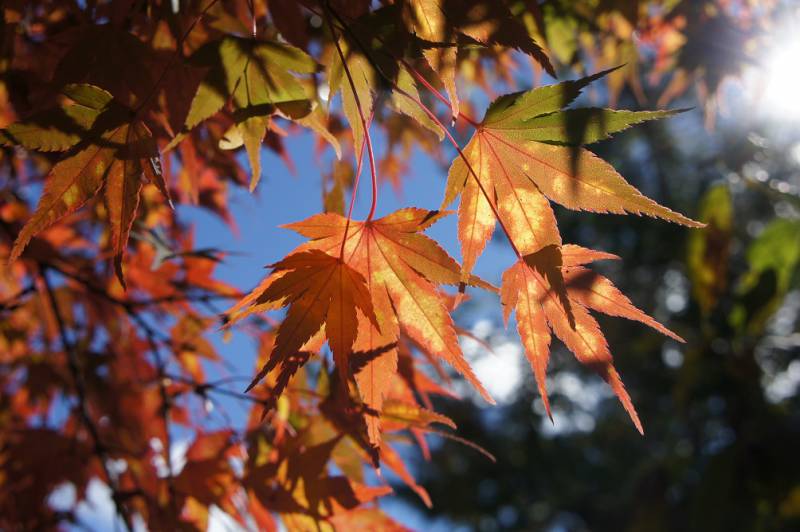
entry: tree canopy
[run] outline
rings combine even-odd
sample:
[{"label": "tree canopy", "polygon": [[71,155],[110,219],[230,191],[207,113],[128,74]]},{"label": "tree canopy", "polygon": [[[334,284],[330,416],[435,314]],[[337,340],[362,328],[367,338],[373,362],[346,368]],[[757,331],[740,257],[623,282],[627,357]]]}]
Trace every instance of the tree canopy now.
[{"label": "tree canopy", "polygon": [[[375,2],[332,0],[9,0],[3,4],[0,76],[0,527],[13,530],[84,526],[78,509],[95,482],[108,488],[117,523],[130,530],[206,530],[219,512],[245,530],[403,530],[407,524],[380,504],[398,490],[458,521],[486,524],[476,512],[498,514],[510,499],[485,498],[467,507],[456,477],[494,478],[512,463],[495,457],[524,454],[524,464],[545,460],[554,475],[570,461],[591,461],[579,435],[557,436],[567,441],[562,457],[530,423],[530,399],[498,405],[464,345],[492,346],[460,320],[479,311],[513,324],[538,397],[534,411],[558,428],[566,406],[557,375],[578,374],[586,387],[603,381],[618,402],[617,415],[597,419],[597,432],[607,443],[651,430],[687,451],[661,452],[628,442],[599,461],[616,486],[654,486],[651,499],[626,521],[582,500],[593,482],[581,474],[549,488],[519,480],[519,496],[553,497],[544,508],[497,525],[530,528],[548,521],[550,504],[611,527],[736,525],[723,517],[670,518],[669,509],[712,506],[682,492],[664,505],[672,461],[693,456],[709,423],[728,428],[736,444],[703,454],[706,491],[719,492],[727,474],[750,478],[738,516],[752,527],[779,527],[798,519],[798,478],[789,470],[775,483],[749,472],[746,456],[769,430],[782,443],[764,446],[767,461],[790,459],[798,428],[765,393],[763,373],[776,318],[796,293],[800,256],[797,190],[791,168],[753,128],[737,133],[731,148],[713,152],[713,170],[703,170],[700,152],[677,148],[683,137],[669,124],[701,119],[707,135],[717,135],[727,81],[742,80],[774,42],[782,17],[798,15],[785,3],[753,0],[404,0]],[[234,190],[257,194],[264,210],[283,201],[269,190],[278,160],[293,169],[297,143],[309,138],[322,172],[308,196],[318,198],[317,214],[284,225],[305,240],[290,253],[273,255],[264,277],[237,284],[221,279],[218,265],[247,258],[204,246],[187,207],[206,212],[236,232]],[[691,310],[683,315],[658,310],[651,278],[691,285]],[[426,176],[425,186],[440,189],[439,207],[420,207],[409,184],[420,152],[438,164],[440,176]],[[501,246],[512,254],[495,280],[476,274],[476,265]],[[680,380],[651,358],[661,347],[686,360]],[[429,229],[451,215],[455,220],[456,253]],[[628,477],[624,453],[653,456],[648,472]],[[223,342],[236,334],[252,338],[251,353],[231,353]],[[398,210],[384,209],[386,183],[405,195]],[[230,374],[230,356],[253,360],[249,375]],[[676,251],[663,244],[686,240],[685,265],[675,269]],[[451,466],[464,452],[481,463],[467,472]],[[563,367],[562,346],[589,372]],[[493,408],[507,418],[498,428],[483,414]],[[672,392],[677,411],[652,406]],[[690,409],[694,397],[707,399],[709,414]],[[370,200],[363,218],[355,207],[359,195]],[[225,404],[245,405],[245,414],[228,415]],[[647,181],[645,162],[660,185]],[[64,485],[75,492],[63,505]],[[419,456],[436,466],[419,468]],[[710,405],[722,396],[722,412]]]}]

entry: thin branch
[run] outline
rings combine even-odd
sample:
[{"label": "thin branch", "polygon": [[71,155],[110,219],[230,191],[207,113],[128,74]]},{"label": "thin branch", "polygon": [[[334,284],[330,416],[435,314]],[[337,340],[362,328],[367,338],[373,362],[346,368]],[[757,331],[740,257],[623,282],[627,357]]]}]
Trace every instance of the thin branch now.
[{"label": "thin branch", "polygon": [[169,303],[180,303],[184,302],[193,303],[197,302],[202,303],[209,303],[213,300],[222,299],[233,299],[240,296],[229,296],[218,294],[203,294],[193,297],[172,295],[148,299],[130,300],[120,299],[111,295],[104,289],[95,285],[89,280],[75,273],[53,263],[42,262],[42,264],[49,269],[53,270],[81,284],[88,290],[112,303],[122,307],[127,311],[132,311],[137,308],[142,307],[156,306]]},{"label": "thin branch", "polygon": [[189,386],[193,388],[193,392],[203,397],[208,390],[212,392],[264,406],[268,406],[271,402],[267,399],[263,399],[249,394],[223,388],[219,384],[211,382],[199,382],[195,380],[175,374],[165,374],[165,377],[172,380]]},{"label": "thin branch", "polygon": [[[235,379],[224,379],[216,381],[204,382],[199,382],[193,379],[174,374],[167,373],[164,377],[191,387],[196,394],[204,396],[206,392],[212,392],[264,406],[273,406],[273,399],[267,398],[260,398],[247,393],[242,393],[222,387],[222,384]],[[295,393],[312,397],[322,400],[328,397],[315,391],[302,388],[291,387],[287,387],[285,392]],[[248,377],[241,377],[247,381],[252,380]]]},{"label": "thin branch", "polygon": [[372,202],[370,211],[367,219],[367,223],[373,219],[377,205],[378,194],[377,187],[377,172],[369,126],[365,117],[358,93],[351,73],[345,57],[339,44],[337,34],[329,13],[333,12],[326,3],[326,14],[325,18],[329,27],[333,42],[335,46],[353,94],[362,127],[364,134],[364,142],[366,142],[369,159],[372,182]]},{"label": "thin branch", "polygon": [[[429,108],[418,98],[411,95],[396,84],[395,80],[382,71],[379,65],[371,56],[370,52],[335,11],[328,7],[328,9],[361,49],[373,67],[392,87],[397,93],[409,99],[420,107],[423,112],[441,128],[448,139],[457,151],[460,157],[464,162],[490,207],[498,223],[505,234],[513,250],[518,258],[522,259],[522,255],[516,246],[495,205],[493,200],[486,190],[474,169],[457,142],[448,129]],[[328,20],[332,32],[334,32],[332,22],[328,16]],[[397,58],[390,55],[393,59],[401,61],[406,64],[402,58]],[[336,42],[337,50],[339,50],[338,42]],[[468,119],[473,123],[472,119]]]},{"label": "thin branch", "polygon": [[417,98],[411,95],[396,85],[393,88],[400,94],[416,103],[438,126],[442,128],[447,138],[457,151],[460,157],[464,162],[490,207],[494,216],[507,238],[511,247],[518,258],[522,260],[522,255],[513,240],[510,233],[499,214],[493,200],[488,193],[468,159],[463,152],[458,143],[449,131],[433,112]]},{"label": "thin branch", "polygon": [[167,469],[167,483],[170,496],[170,504],[176,515],[180,511],[176,504],[174,480],[175,476],[171,458],[172,441],[170,431],[170,421],[171,401],[166,386],[166,364],[161,354],[155,338],[156,333],[143,318],[125,306],[126,312],[130,318],[138,324],[145,332],[150,349],[155,358],[159,392],[162,404],[159,412],[164,428],[165,445],[163,450],[163,456]]},{"label": "thin branch", "polygon": [[[348,211],[346,223],[343,235],[340,252],[340,260],[344,261],[344,254],[347,237],[352,218],[352,214],[356,199],[363,163],[363,153],[365,144],[362,143],[358,158],[353,188],[351,195],[350,205]],[[367,124],[371,124],[374,113],[374,109]]]},{"label": "thin branch", "polygon": [[81,370],[78,355],[68,338],[65,324],[52,288],[47,277],[47,268],[44,264],[40,264],[40,275],[51,307],[56,321],[62,346],[67,356],[68,369],[72,378],[78,401],[78,411],[81,421],[92,439],[94,452],[97,456],[112,492],[112,498],[114,502],[116,511],[122,519],[128,532],[132,532],[132,519],[127,509],[121,502],[121,495],[117,481],[108,468],[108,456],[105,447],[102,443],[98,430],[91,417],[88,406],[85,383]]},{"label": "thin branch", "polygon": [[[150,349],[154,356],[158,380],[159,393],[162,403],[159,413],[164,426],[165,438],[163,453],[167,469],[167,482],[170,495],[170,502],[173,506],[173,510],[177,513],[178,508],[174,507],[175,501],[174,472],[170,454],[172,446],[169,421],[171,406],[171,401],[166,386],[166,363],[162,356],[156,339],[160,333],[149,325],[145,319],[136,312],[135,307],[143,302],[131,302],[119,299],[109,294],[104,290],[95,286],[89,281],[62,268],[51,265],[44,265],[63,275],[80,283],[89,291],[120,307],[144,332]],[[170,339],[166,338],[165,343],[170,343]]]}]

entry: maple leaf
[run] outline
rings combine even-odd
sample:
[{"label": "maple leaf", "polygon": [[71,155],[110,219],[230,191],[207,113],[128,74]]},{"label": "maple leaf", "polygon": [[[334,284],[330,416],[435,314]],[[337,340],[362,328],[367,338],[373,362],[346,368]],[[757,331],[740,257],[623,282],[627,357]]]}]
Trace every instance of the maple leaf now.
[{"label": "maple leaf", "polygon": [[[544,249],[517,262],[503,274],[501,297],[506,324],[512,311],[516,311],[517,327],[547,412],[552,419],[545,381],[545,375],[550,353],[551,331],[572,351],[580,362],[589,366],[608,382],[630,416],[639,432],[643,434],[643,428],[633,405],[614,366],[606,340],[588,309],[641,322],[678,341],[683,342],[681,338],[633,305],[607,278],[583,267],[587,263],[603,259],[615,259],[619,257],[573,245],[565,245],[560,251],[554,246]],[[563,280],[563,286],[553,286],[553,278]],[[559,270],[559,275],[553,275],[553,270]]]},{"label": "maple leaf", "polygon": [[290,0],[272,0],[267,6],[273,22],[280,33],[288,42],[303,49],[307,48],[310,37],[306,31],[307,22],[302,9],[299,4]]},{"label": "maple leaf", "polygon": [[274,368],[296,353],[323,325],[336,363],[344,380],[348,378],[349,357],[357,334],[356,308],[377,327],[377,322],[365,281],[361,274],[339,259],[319,250],[309,250],[291,254],[272,266],[273,271],[284,273],[259,295],[259,302],[278,302],[282,305],[290,305],[285,318],[278,329],[274,348],[268,361],[249,386],[248,391]]},{"label": "maple leaf", "polygon": [[433,423],[437,423],[445,425],[453,429],[456,429],[456,424],[448,417],[428,409],[412,404],[396,400],[392,400],[386,402],[381,411],[381,417],[389,430],[398,430],[408,428],[425,428]]},{"label": "maple leaf", "polygon": [[366,320],[359,316],[358,323],[359,332],[351,362],[351,368],[362,400],[366,408],[364,415],[368,438],[373,446],[379,446],[381,438],[381,416],[384,398],[398,369],[398,334],[395,328],[387,328],[383,333]]},{"label": "maple leaf", "polygon": [[[218,112],[230,100],[233,104],[236,135],[240,141],[226,146],[233,149],[244,144],[250,161],[252,173],[250,185],[251,192],[257,185],[261,174],[260,148],[266,134],[270,116],[277,111],[292,119],[299,119],[309,114],[313,106],[309,96],[309,90],[293,72],[307,74],[317,72],[317,63],[303,51],[290,45],[273,41],[248,39],[228,35],[219,40],[205,44],[194,53],[189,62],[199,68],[206,68],[207,72],[194,97],[185,123],[186,129],[191,129]],[[179,135],[169,145],[174,145],[184,137]]]},{"label": "maple leaf", "polygon": [[507,5],[503,2],[484,2],[480,0],[468,0],[467,2],[449,3],[445,9],[450,21],[468,41],[476,42],[485,46],[496,45],[517,49],[527,54],[537,61],[551,76],[555,77],[555,71],[547,55],[538,43],[532,38],[524,25],[513,16]]},{"label": "maple leaf", "polygon": [[26,121],[13,123],[0,132],[0,144],[7,146],[19,145],[31,150],[46,152],[56,152],[65,151],[77,145],[90,130],[101,112],[112,100],[111,95],[105,91],[86,85],[72,85],[65,88],[65,93],[70,95],[75,104],[62,106],[42,111],[31,116]]},{"label": "maple leaf", "polygon": [[143,176],[147,176],[166,196],[167,192],[161,169],[158,149],[148,128],[140,120],[131,121],[132,111],[117,103],[107,91],[90,85],[82,84],[66,86],[63,93],[75,103],[33,116],[27,121],[11,125],[0,134],[0,142],[6,143],[13,142],[29,149],[48,151],[67,151],[67,156],[54,165],[47,177],[44,189],[36,210],[17,236],[9,261],[16,260],[33,237],[63,217],[75,211],[102,189],[108,213],[115,269],[120,282],[124,285],[121,262],[138,206]]},{"label": "maple leaf", "polygon": [[[413,368],[414,360],[408,347],[396,334],[382,334],[366,320],[359,318],[359,334],[351,361],[351,369],[354,375],[362,401],[366,407],[364,418],[370,443],[377,448],[380,444],[382,429],[395,430],[401,428],[422,427],[432,422],[440,422],[455,428],[452,421],[430,410],[429,392],[445,394],[445,390]],[[416,405],[415,391],[427,402],[428,410]],[[407,378],[410,382],[404,383]],[[384,404],[386,398],[388,403]]]},{"label": "maple leaf", "polygon": [[363,16],[353,23],[337,42],[342,55],[337,52],[333,52],[328,72],[330,98],[340,91],[342,96],[342,110],[352,129],[355,154],[360,153],[365,139],[365,133],[361,119],[372,115],[375,99],[386,90],[383,82],[385,77],[398,88],[412,98],[403,95],[394,88],[390,89],[389,105],[396,111],[411,118],[443,140],[445,132],[412,100],[420,98],[416,82],[406,65],[391,58],[403,56],[402,52],[408,36],[399,33],[396,21],[397,13],[392,5]]},{"label": "maple leaf", "polygon": [[415,2],[403,2],[402,7],[402,14],[405,23],[419,38],[430,43],[445,43],[449,45],[423,48],[423,55],[433,71],[439,76],[447,92],[451,105],[452,117],[458,117],[460,108],[460,102],[456,85],[457,49],[454,32],[448,27],[445,13],[439,0],[423,0]]},{"label": "maple leaf", "polygon": [[329,82],[329,101],[340,89],[342,93],[342,110],[352,130],[354,151],[358,154],[362,152],[365,139],[365,131],[360,117],[371,116],[374,102],[374,94],[375,74],[367,59],[363,55],[355,53],[347,54],[347,49],[343,45],[345,60],[350,76],[345,78],[346,72],[340,57],[334,55],[328,76]]},{"label": "maple leaf", "polygon": [[378,509],[374,508],[364,508],[334,515],[329,519],[335,530],[347,530],[351,532],[369,532],[377,530],[385,532],[410,532],[410,529],[395,521]]},{"label": "maple leaf", "polygon": [[[251,455],[245,471],[244,483],[264,507],[279,514],[284,522],[292,529],[303,530],[329,530],[326,524],[329,517],[339,514],[344,510],[352,510],[360,505],[392,492],[389,486],[366,486],[346,477],[329,475],[328,464],[334,451],[342,441],[341,435],[334,435],[315,438],[311,431],[305,431],[286,441],[278,448],[285,457],[277,464],[257,460]],[[323,419],[320,415],[315,420]]]},{"label": "maple leaf", "polygon": [[175,479],[175,487],[178,492],[196,499],[205,506],[217,504],[223,507],[232,507],[230,498],[235,488],[235,475],[228,460],[228,455],[232,454],[231,430],[222,430],[218,432],[199,434],[186,452],[187,463]]},{"label": "maple leaf", "polygon": [[591,109],[560,110],[579,96],[585,86],[610,72],[606,71],[584,78],[499,97],[491,104],[477,130],[463,151],[465,157],[455,159],[450,168],[443,206],[447,206],[461,193],[458,231],[462,249],[464,273],[469,274],[493,232],[498,215],[515,248],[521,255],[529,255],[547,246],[560,246],[561,240],[549,199],[570,209],[607,213],[648,215],[692,227],[703,225],[670,210],[645,197],[619,175],[613,167],[579,145],[603,139],[636,123],[668,116],[674,112],[638,112]]},{"label": "maple leaf", "polygon": [[405,23],[421,41],[422,53],[434,72],[440,77],[449,96],[453,118],[459,115],[460,104],[455,81],[457,65],[458,39],[485,46],[497,45],[519,49],[532,57],[550,74],[555,78],[555,72],[545,52],[531,37],[523,24],[514,18],[506,5],[501,2],[484,2],[472,1],[453,3],[442,0],[415,0],[402,3],[402,15]]},{"label": "maple leaf", "polygon": [[[397,344],[401,330],[422,348],[446,361],[473,384],[487,401],[493,402],[463,357],[453,323],[442,296],[435,288],[436,284],[459,284],[462,278],[459,266],[437,243],[421,233],[446,213],[412,208],[406,208],[374,221],[348,223],[347,218],[331,213],[321,214],[286,226],[313,240],[300,246],[290,257],[316,249],[320,260],[332,264],[337,260],[325,254],[339,254],[344,240],[343,256],[346,266],[362,276],[374,310],[374,321],[366,304],[356,312],[347,339],[358,328],[353,349],[359,352],[360,364],[356,372],[356,378],[363,401],[373,412],[380,412],[386,386],[397,365]],[[288,275],[279,268],[229,312],[231,324],[253,313],[277,308],[276,300],[287,295],[286,288],[292,283],[282,280]],[[280,329],[291,326],[304,333],[282,339],[279,331],[275,350],[283,357],[296,350],[320,327],[327,306],[315,307],[306,315],[287,316]],[[373,414],[367,418],[371,442],[377,443],[379,437],[378,420]],[[489,289],[494,288],[474,275],[466,279],[469,284]],[[308,293],[327,293],[333,288],[320,285]],[[327,282],[330,276],[319,273],[314,279]],[[263,369],[254,383],[266,374]],[[276,367],[268,362],[267,372]]]},{"label": "maple leaf", "polygon": [[87,486],[97,467],[88,444],[50,428],[38,427],[30,427],[20,430],[4,430],[3,445],[0,451],[0,465],[3,469],[3,492],[0,500],[3,510],[2,521],[15,519],[17,523],[24,523],[23,528],[46,528],[45,524],[53,511],[50,507],[43,508],[36,503],[46,498],[60,483],[69,482],[75,486],[78,501],[85,499]]},{"label": "maple leaf", "polygon": [[[374,221],[362,222],[351,222],[344,248],[344,255],[348,263],[365,276],[381,330],[397,339],[398,327],[422,347],[445,360],[472,383],[488,402],[493,402],[464,359],[457,341],[454,325],[441,296],[434,288],[434,284],[458,284],[461,280],[458,264],[435,242],[421,233],[446,213],[406,208]],[[329,213],[315,216],[303,222],[291,224],[288,227],[313,240],[302,247],[330,250],[340,248],[348,221],[343,217]],[[469,284],[491,289],[492,287],[478,278],[472,276],[466,280]]]},{"label": "maple leaf", "polygon": [[65,52],[52,74],[54,86],[58,87],[74,83],[83,83],[102,87],[124,105],[134,107],[147,101],[156,83],[157,76],[163,69],[152,49],[137,36],[121,29],[113,24],[98,25],[90,24],[83,24],[60,33],[54,37],[54,43]]}]

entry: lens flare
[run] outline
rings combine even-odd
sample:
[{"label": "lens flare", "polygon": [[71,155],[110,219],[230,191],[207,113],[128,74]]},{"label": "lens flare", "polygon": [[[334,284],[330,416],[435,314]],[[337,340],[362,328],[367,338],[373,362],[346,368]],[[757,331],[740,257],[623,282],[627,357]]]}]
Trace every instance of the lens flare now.
[{"label": "lens flare", "polygon": [[775,48],[771,51],[760,75],[765,76],[758,81],[762,89],[757,96],[761,105],[772,115],[778,118],[793,120],[800,118],[800,35],[796,35],[790,40]]}]

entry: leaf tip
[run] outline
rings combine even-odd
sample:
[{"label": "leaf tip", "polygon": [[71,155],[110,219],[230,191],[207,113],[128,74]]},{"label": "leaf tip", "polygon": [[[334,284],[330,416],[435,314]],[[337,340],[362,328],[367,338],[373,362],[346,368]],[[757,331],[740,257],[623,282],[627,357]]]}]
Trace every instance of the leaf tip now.
[{"label": "leaf tip", "polygon": [[609,365],[603,370],[601,370],[601,374],[617,396],[630,418],[638,432],[643,436],[644,432],[643,426],[636,410],[629,395],[626,390],[619,374],[613,366]]},{"label": "leaf tip", "polygon": [[545,391],[542,396],[543,405],[544,405],[546,413],[552,425],[553,423],[554,426],[554,417],[553,417],[547,393]]},{"label": "leaf tip", "polygon": [[125,282],[124,275],[122,265],[122,254],[120,253],[114,256],[113,265],[116,277],[125,292],[127,289],[126,280]]},{"label": "leaf tip", "polygon": [[260,376],[256,376],[245,389],[243,393],[249,393],[254,387],[258,382],[260,380]]},{"label": "leaf tip", "polygon": [[6,262],[7,265],[11,265],[13,263],[17,260],[24,250],[26,244],[21,243],[18,238],[15,242],[11,253],[8,258]]},{"label": "leaf tip", "polygon": [[249,191],[250,193],[254,193],[260,179],[260,176],[256,176],[255,173],[251,178],[249,186]]}]

